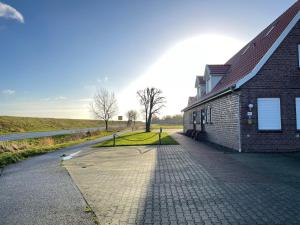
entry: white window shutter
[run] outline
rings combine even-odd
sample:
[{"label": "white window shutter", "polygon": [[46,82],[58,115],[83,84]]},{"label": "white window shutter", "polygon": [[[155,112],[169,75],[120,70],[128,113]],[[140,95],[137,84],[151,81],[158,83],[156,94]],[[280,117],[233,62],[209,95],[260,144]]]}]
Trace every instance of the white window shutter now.
[{"label": "white window shutter", "polygon": [[296,98],[296,116],[297,126],[297,130],[300,130],[300,98]]},{"label": "white window shutter", "polygon": [[280,98],[259,98],[257,99],[258,109],[258,129],[261,130],[281,130],[281,117],[280,102]]}]

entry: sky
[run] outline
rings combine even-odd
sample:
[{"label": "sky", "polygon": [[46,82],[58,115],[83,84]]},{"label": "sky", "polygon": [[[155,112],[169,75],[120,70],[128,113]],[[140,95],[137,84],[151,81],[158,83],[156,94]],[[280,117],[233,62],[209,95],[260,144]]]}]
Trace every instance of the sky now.
[{"label": "sky", "polygon": [[67,118],[93,118],[89,105],[97,89],[103,87],[116,93],[119,109],[118,115],[123,115],[129,109],[141,110],[136,95],[137,90],[150,86],[159,87],[167,98],[167,103],[161,115],[179,114],[186,105],[188,97],[195,95],[194,83],[196,75],[203,74],[205,64],[222,64],[226,61],[295,2],[295,0],[276,1],[272,0],[184,0],[138,0],[86,0],[0,0],[0,41],[1,45],[0,64],[0,115]]}]

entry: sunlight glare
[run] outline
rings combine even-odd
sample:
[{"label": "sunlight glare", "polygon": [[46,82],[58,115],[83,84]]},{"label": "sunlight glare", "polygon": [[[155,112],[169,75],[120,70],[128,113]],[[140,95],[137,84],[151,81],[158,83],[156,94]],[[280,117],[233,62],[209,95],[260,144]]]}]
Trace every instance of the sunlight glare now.
[{"label": "sunlight glare", "polygon": [[207,64],[223,64],[239,50],[242,48],[245,42],[226,36],[214,34],[208,34],[206,35],[200,35],[180,42],[164,54],[143,74],[125,88],[118,97],[120,113],[125,113],[128,109],[141,109],[136,98],[136,91],[150,86],[161,88],[167,99],[167,103],[165,108],[162,113],[165,115],[170,114],[178,114],[187,104],[188,96],[195,96],[194,84],[196,75],[203,75],[205,66]]}]

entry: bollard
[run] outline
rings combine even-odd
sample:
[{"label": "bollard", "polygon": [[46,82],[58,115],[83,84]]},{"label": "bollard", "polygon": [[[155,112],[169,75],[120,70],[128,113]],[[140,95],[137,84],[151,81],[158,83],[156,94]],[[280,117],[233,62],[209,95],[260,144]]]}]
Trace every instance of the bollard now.
[{"label": "bollard", "polygon": [[115,144],[116,140],[116,134],[113,134],[113,147],[115,147],[115,146],[116,142]]},{"label": "bollard", "polygon": [[159,145],[161,145],[161,131],[159,134]]},{"label": "bollard", "polygon": [[161,146],[161,139],[162,127],[160,127],[159,138],[159,143]]}]

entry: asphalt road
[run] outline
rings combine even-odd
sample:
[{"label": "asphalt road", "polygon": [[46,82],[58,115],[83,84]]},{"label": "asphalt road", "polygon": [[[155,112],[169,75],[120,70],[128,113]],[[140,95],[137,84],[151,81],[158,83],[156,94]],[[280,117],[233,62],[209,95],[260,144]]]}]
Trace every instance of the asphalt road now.
[{"label": "asphalt road", "polygon": [[5,167],[0,176],[0,225],[45,225],[94,225],[92,215],[83,211],[86,206],[86,203],[77,187],[73,182],[66,169],[60,165],[62,154],[71,154],[79,151],[85,151],[90,145],[112,138],[108,136],[50,153],[39,156],[33,157],[24,161]]},{"label": "asphalt road", "polygon": [[31,138],[46,137],[50,136],[68,134],[77,133],[91,131],[102,130],[106,129],[103,127],[98,127],[94,128],[86,128],[82,129],[64,130],[55,131],[41,132],[34,132],[18,133],[2,135],[0,135],[0,141],[8,141],[24,139]]}]

